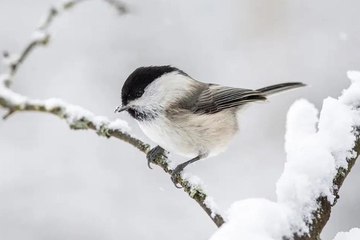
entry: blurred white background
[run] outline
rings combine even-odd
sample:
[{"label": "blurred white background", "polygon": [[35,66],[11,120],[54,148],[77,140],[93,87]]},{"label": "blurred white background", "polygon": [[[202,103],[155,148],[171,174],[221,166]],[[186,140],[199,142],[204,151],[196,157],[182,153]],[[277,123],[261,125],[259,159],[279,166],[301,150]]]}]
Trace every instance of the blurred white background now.
[{"label": "blurred white background", "polygon": [[[135,134],[145,140],[149,141],[141,132],[135,122],[126,115],[114,115],[113,110],[120,102],[120,90],[125,79],[137,66],[148,65],[172,64],[198,80],[246,88],[255,88],[286,81],[303,81],[312,87],[274,97],[268,104],[256,104],[247,109],[240,120],[242,130],[225,154],[194,164],[186,170],[202,178],[221,209],[225,211],[235,200],[258,197],[276,200],[275,185],[282,172],[285,159],[284,140],[286,113],[289,107],[296,99],[307,98],[320,108],[323,99],[329,96],[337,97],[349,84],[346,75],[346,70],[360,70],[360,2],[355,0],[286,1],[282,0],[179,0],[173,1],[159,0],[127,1],[131,13],[120,17],[112,7],[100,0],[86,1],[58,18],[51,28],[51,41],[48,47],[36,50],[19,70],[12,89],[35,98],[57,97],[82,106],[97,114],[114,119],[118,117],[128,120]],[[206,239],[217,229],[198,205],[182,191],[174,188],[168,176],[158,168],[151,171],[147,167],[144,155],[131,146],[115,139],[100,138],[92,131],[70,131],[64,121],[50,115],[29,112],[16,114],[6,121],[0,121],[0,239],[84,239],[88,240],[133,239]],[[51,0],[0,0],[0,49],[15,53],[23,48],[49,6],[58,2]],[[322,235],[324,239],[332,239],[336,232],[360,225],[360,164],[357,164],[341,189],[339,202],[333,209],[332,216]],[[186,159],[174,156],[178,160]]]}]

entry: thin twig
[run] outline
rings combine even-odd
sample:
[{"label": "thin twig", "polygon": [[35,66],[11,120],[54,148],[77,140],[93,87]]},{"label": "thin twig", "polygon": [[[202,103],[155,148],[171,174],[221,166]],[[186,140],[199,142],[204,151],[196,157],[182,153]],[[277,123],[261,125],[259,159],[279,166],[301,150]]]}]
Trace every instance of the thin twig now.
[{"label": "thin twig", "polygon": [[[46,45],[50,41],[50,36],[48,32],[49,27],[53,22],[57,15],[58,15],[64,11],[68,10],[72,8],[78,4],[82,2],[89,1],[87,0],[67,0],[69,1],[64,1],[57,7],[51,7],[41,23],[37,29],[34,33],[32,38],[29,42],[24,49],[16,59],[8,64],[9,69],[8,70],[8,74],[12,77],[15,75],[18,68],[26,59],[33,50],[38,47]],[[124,14],[128,12],[127,7],[123,3],[118,0],[102,0],[105,2],[116,8],[116,9],[120,14]],[[4,58],[10,57],[10,53],[4,52]],[[11,80],[10,78],[9,84],[11,84]]]},{"label": "thin twig", "polygon": [[106,2],[116,8],[120,14],[123,14],[128,13],[128,9],[123,3],[116,0],[103,0]]},{"label": "thin twig", "polygon": [[12,109],[9,109],[7,113],[3,116],[3,120],[6,120],[14,113],[16,112]]}]

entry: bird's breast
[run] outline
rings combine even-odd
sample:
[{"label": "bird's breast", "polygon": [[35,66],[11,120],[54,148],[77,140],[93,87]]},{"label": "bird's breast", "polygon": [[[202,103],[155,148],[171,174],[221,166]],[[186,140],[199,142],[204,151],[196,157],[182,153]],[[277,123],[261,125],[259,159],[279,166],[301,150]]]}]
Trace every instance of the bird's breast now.
[{"label": "bird's breast", "polygon": [[173,114],[171,118],[165,116],[159,117],[150,121],[138,121],[138,123],[143,132],[153,141],[168,151],[187,157],[195,157],[200,154],[211,156],[213,156],[225,150],[231,140],[237,131],[237,121],[235,115],[220,113],[211,115],[198,115],[186,112],[182,112],[178,114]]},{"label": "bird's breast", "polygon": [[190,146],[189,143],[191,141],[183,129],[179,129],[179,127],[170,122],[168,119],[162,119],[159,117],[151,121],[137,121],[141,129],[151,140],[167,150],[183,156],[190,157],[196,157],[198,154],[198,149],[194,146]]}]

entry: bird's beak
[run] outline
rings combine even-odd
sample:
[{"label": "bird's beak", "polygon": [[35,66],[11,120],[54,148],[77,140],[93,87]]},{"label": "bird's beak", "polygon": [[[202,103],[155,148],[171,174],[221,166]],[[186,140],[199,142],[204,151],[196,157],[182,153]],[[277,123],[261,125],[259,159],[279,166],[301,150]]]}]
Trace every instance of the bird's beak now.
[{"label": "bird's beak", "polygon": [[114,111],[114,113],[118,113],[126,110],[129,109],[129,106],[123,106],[119,105]]}]

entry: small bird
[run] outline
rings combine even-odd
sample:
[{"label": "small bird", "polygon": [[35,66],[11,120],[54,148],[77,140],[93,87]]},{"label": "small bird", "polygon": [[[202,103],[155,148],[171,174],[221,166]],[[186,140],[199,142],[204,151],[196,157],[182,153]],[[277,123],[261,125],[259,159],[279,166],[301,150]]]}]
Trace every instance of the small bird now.
[{"label": "small bird", "polygon": [[116,108],[115,112],[127,111],[138,123],[143,132],[158,145],[147,153],[148,166],[158,156],[166,150],[187,157],[189,160],[180,164],[172,171],[171,180],[177,187],[176,177],[186,166],[201,159],[217,155],[224,151],[238,130],[237,114],[245,105],[255,102],[264,102],[270,95],[305,86],[302,82],[290,82],[273,85],[255,90],[230,87],[197,81],[181,70],[172,66],[149,66],[138,68],[128,76],[122,88],[121,95],[122,105]]}]

